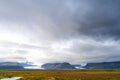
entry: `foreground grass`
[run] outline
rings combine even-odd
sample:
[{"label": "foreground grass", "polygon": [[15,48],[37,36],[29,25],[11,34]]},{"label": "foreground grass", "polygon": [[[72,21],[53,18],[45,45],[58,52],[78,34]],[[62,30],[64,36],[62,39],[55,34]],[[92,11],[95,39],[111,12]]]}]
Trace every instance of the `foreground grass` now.
[{"label": "foreground grass", "polygon": [[13,76],[24,77],[19,80],[120,80],[120,71],[118,70],[112,70],[114,71],[110,70],[109,71],[97,70],[92,70],[94,71],[90,70],[92,71],[88,70],[1,70],[0,72],[0,76],[3,77],[3,76],[6,77],[11,77]]}]

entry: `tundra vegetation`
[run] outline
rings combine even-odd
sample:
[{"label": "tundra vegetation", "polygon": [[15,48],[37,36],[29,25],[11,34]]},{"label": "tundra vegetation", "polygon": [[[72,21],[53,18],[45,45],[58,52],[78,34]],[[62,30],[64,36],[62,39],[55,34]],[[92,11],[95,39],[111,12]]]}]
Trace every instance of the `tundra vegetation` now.
[{"label": "tundra vegetation", "polygon": [[120,70],[0,70],[0,78],[9,77],[9,78],[11,77],[15,77],[15,76],[19,77],[23,77],[19,80],[120,80]]}]

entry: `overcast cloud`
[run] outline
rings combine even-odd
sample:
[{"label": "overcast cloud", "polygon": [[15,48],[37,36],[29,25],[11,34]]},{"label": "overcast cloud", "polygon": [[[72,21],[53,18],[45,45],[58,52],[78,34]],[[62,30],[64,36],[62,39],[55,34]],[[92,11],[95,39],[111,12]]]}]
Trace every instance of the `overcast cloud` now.
[{"label": "overcast cloud", "polygon": [[0,0],[0,60],[3,61],[16,61],[23,60],[27,59],[28,61],[33,62],[37,64],[42,64],[48,62],[69,62],[74,64],[79,63],[95,62],[118,61],[120,60],[120,4],[120,0]]}]

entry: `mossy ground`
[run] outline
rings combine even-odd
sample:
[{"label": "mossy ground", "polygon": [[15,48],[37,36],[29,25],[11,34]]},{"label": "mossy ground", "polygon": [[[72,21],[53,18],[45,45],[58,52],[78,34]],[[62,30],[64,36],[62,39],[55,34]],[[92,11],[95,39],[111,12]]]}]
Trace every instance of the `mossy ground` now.
[{"label": "mossy ground", "polygon": [[0,72],[0,76],[3,77],[3,76],[6,77],[11,77],[13,76],[24,77],[19,80],[120,80],[120,70],[106,70],[108,71],[100,70],[1,70]]}]

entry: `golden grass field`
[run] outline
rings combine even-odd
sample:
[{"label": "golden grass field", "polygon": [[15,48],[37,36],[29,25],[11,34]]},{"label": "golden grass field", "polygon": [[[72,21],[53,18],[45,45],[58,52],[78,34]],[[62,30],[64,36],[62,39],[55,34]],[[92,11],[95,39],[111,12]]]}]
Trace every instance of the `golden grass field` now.
[{"label": "golden grass field", "polygon": [[24,77],[19,80],[120,80],[120,70],[105,70],[107,71],[103,70],[2,70],[0,71],[0,75],[1,79],[3,77],[14,77],[12,76]]}]

